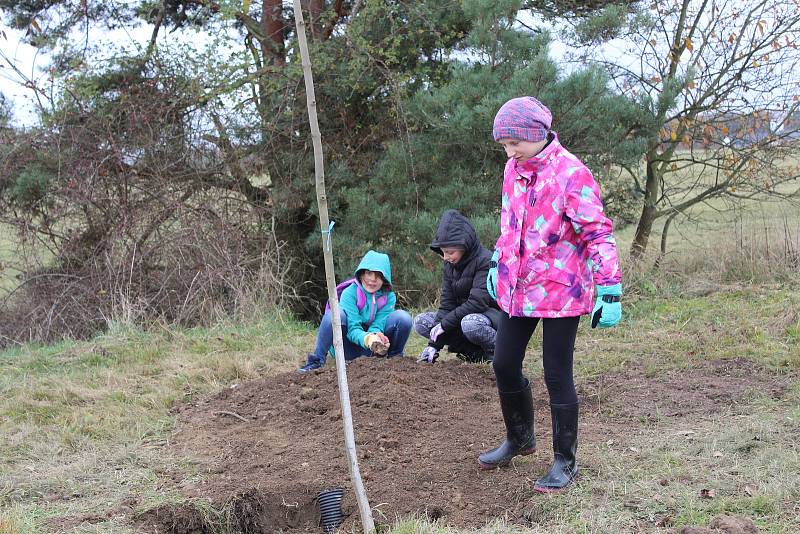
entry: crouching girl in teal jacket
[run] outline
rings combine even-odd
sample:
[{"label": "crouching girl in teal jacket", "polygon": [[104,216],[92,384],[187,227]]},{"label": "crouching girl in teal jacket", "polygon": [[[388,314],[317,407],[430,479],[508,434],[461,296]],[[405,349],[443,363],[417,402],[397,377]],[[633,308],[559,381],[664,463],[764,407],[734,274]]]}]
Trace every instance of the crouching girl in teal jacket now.
[{"label": "crouching girl in teal jacket", "polygon": [[[395,309],[396,295],[392,289],[391,268],[388,255],[369,250],[356,268],[354,280],[339,284],[339,288],[346,286],[339,296],[345,360],[351,360],[360,356],[383,355],[390,357],[402,355],[412,327],[412,319],[407,311]],[[332,351],[333,335],[331,312],[328,307],[323,317],[319,328],[314,352],[308,355],[306,364],[297,371],[304,373],[318,369],[325,365],[327,354]]]}]

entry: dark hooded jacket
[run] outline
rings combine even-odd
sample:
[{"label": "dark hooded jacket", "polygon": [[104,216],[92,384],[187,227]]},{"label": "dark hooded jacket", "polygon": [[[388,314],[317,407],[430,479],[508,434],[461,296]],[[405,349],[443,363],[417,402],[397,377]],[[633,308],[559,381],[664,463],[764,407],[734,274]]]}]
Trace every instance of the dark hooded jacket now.
[{"label": "dark hooded jacket", "polygon": [[442,248],[463,248],[465,252],[461,260],[456,264],[444,263],[439,309],[436,315],[436,322],[440,323],[445,332],[460,331],[460,322],[467,314],[482,313],[490,319],[494,328],[497,328],[502,313],[496,302],[487,291],[486,282],[492,254],[480,242],[474,229],[467,218],[456,210],[450,209],[443,212],[435,237],[430,246],[433,251],[443,256]]}]

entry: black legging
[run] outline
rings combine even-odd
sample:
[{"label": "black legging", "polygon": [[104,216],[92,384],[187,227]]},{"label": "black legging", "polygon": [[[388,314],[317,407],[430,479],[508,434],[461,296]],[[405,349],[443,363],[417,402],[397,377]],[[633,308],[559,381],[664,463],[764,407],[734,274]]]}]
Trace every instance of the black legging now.
[{"label": "black legging", "polygon": [[[565,318],[543,319],[543,356],[544,378],[550,397],[550,402],[557,404],[573,404],[578,402],[573,379],[573,356],[575,340],[580,317],[567,317]],[[509,317],[504,313],[497,331],[495,354],[492,365],[497,379],[498,390],[505,393],[519,391],[527,385],[522,373],[522,364],[528,343],[540,319],[538,318]]]}]

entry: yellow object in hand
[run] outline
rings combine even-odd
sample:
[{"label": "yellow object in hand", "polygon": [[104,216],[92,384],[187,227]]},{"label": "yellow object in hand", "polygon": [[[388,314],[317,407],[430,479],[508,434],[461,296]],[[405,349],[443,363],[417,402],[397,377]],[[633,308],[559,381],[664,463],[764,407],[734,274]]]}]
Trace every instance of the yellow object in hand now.
[{"label": "yellow object in hand", "polygon": [[388,351],[388,343],[384,343],[380,334],[376,333],[368,333],[364,339],[364,346],[370,350],[377,355],[382,356],[386,355]]}]

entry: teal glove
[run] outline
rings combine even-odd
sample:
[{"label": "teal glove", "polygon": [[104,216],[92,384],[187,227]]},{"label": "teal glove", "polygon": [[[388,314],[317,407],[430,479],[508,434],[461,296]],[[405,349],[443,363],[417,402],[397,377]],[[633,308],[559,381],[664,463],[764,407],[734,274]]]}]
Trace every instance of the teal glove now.
[{"label": "teal glove", "polygon": [[607,328],[615,326],[620,320],[622,316],[621,305],[620,301],[622,292],[621,283],[609,286],[596,286],[597,299],[592,314],[592,320],[591,327],[594,328],[598,326],[602,328]]},{"label": "teal glove", "polygon": [[498,272],[498,267],[499,251],[495,250],[490,263],[490,268],[487,275],[487,280],[486,282],[487,290],[492,298],[497,301],[496,288]]}]

